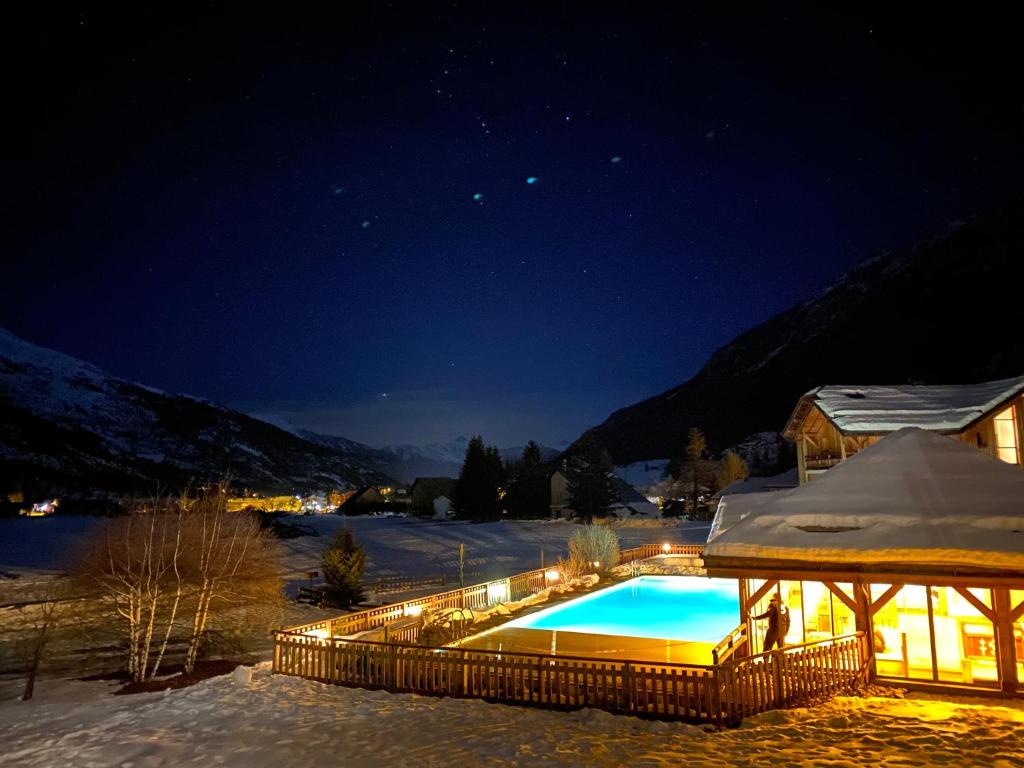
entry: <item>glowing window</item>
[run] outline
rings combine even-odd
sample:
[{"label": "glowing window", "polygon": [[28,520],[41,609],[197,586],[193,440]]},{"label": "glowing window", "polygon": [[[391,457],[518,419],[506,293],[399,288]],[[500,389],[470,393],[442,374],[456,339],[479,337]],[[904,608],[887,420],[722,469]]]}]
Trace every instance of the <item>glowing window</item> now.
[{"label": "glowing window", "polygon": [[1016,424],[1015,409],[1012,405],[994,417],[994,428],[996,457],[1008,463],[1018,464]]}]

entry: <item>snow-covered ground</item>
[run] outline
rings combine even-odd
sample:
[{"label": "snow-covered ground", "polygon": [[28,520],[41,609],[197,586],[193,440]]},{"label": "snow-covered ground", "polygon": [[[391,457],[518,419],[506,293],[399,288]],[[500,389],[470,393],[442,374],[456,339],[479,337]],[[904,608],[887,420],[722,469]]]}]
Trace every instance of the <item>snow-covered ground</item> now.
[{"label": "snow-covered ground", "polygon": [[[480,524],[395,517],[345,517],[332,515],[286,516],[283,520],[314,528],[320,535],[283,540],[287,567],[298,579],[303,571],[318,570],[320,552],[339,527],[350,527],[367,554],[367,578],[372,579],[388,576],[416,577],[444,573],[457,574],[459,543],[466,545],[466,571],[480,574],[481,581],[539,567],[542,549],[548,564],[565,554],[567,541],[578,526],[566,521],[506,521]],[[0,518],[0,570],[43,569],[62,570],[68,566],[81,540],[104,521],[98,517]],[[704,543],[711,524],[665,520],[665,524],[615,527],[622,548],[648,543]]]},{"label": "snow-covered ground", "polygon": [[598,766],[830,766],[1019,766],[1024,764],[1024,702],[840,697],[816,708],[776,711],[747,720],[741,728],[717,733],[682,724],[653,722],[591,710],[560,713],[467,700],[443,699],[341,688],[272,674],[262,664],[249,687],[235,686],[230,675],[164,694],[110,696],[104,683],[46,681],[33,702],[0,701],[0,765],[27,768],[58,766],[119,766],[126,768],[223,765],[250,768],[322,765],[367,766],[581,765]]},{"label": "snow-covered ground", "polygon": [[[283,541],[292,584],[301,583],[305,572],[319,569],[320,552],[338,529],[347,525],[367,554],[367,580],[389,576],[418,577],[445,574],[450,577],[458,575],[459,544],[465,544],[467,581],[485,581],[540,567],[542,550],[546,564],[552,564],[567,551],[567,541],[578,526],[566,521],[507,521],[477,524],[404,518],[322,516],[294,516],[286,520],[314,527],[321,534],[316,537],[302,537]],[[666,521],[666,526],[615,527],[622,548],[651,543],[703,543],[707,539],[710,523]]]}]

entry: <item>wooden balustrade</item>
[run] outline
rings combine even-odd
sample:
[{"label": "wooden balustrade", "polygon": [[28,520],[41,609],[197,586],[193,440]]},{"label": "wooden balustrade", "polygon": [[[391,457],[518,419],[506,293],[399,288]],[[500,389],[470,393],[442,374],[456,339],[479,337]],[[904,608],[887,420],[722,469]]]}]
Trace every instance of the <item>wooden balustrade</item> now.
[{"label": "wooden balustrade", "polygon": [[276,633],[273,666],[275,672],[340,685],[428,695],[479,698],[489,701],[561,709],[593,707],[616,713],[720,725],[739,722],[743,717],[775,708],[805,704],[818,697],[832,695],[863,681],[866,666],[864,634],[860,633],[774,651],[717,665],[679,665],[520,653],[505,653],[316,637],[288,632]]}]

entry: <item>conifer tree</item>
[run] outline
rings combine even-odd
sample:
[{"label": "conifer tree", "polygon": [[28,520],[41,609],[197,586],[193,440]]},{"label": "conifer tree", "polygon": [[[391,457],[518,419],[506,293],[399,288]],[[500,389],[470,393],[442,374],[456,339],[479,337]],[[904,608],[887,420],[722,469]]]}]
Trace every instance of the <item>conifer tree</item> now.
[{"label": "conifer tree", "polygon": [[610,477],[613,466],[611,457],[603,447],[596,433],[591,429],[583,435],[577,443],[572,457],[568,460],[565,470],[567,477],[571,509],[587,523],[591,522],[594,517],[604,517],[618,498]]},{"label": "conifer tree", "polygon": [[336,601],[343,607],[347,607],[362,600],[364,596],[361,582],[365,566],[365,554],[356,541],[351,530],[347,528],[340,528],[321,556],[321,566],[324,578],[329,588],[331,598]]},{"label": "conifer tree", "polygon": [[504,478],[504,467],[497,448],[485,446],[482,437],[477,435],[469,441],[463,466],[453,493],[453,501],[457,516],[462,519],[489,520],[497,519],[500,515],[499,500]]},{"label": "conifer tree", "polygon": [[542,459],[540,446],[531,439],[524,448],[521,458],[513,464],[509,488],[504,503],[510,515],[517,517],[546,517],[550,510],[550,480]]}]

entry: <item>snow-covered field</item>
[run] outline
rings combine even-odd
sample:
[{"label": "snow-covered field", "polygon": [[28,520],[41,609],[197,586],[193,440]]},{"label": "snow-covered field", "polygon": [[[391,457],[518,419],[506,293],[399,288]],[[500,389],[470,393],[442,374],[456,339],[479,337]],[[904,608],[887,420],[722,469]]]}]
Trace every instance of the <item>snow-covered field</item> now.
[{"label": "snow-covered field", "polygon": [[27,768],[57,766],[119,766],[123,768],[237,766],[248,768],[323,765],[364,766],[586,765],[591,766],[830,766],[1024,766],[1024,702],[841,697],[816,708],[772,712],[746,721],[742,728],[714,733],[692,726],[647,721],[593,710],[559,713],[466,700],[443,699],[342,688],[274,675],[263,664],[248,687],[236,686],[229,675],[165,694],[110,696],[104,683],[46,682],[33,702],[0,701],[0,764]]},{"label": "snow-covered field", "polygon": [[[283,540],[287,567],[297,578],[302,572],[319,569],[319,554],[332,535],[342,526],[350,527],[367,554],[367,578],[372,579],[387,576],[414,577],[457,572],[459,543],[466,545],[466,571],[478,573],[483,581],[539,567],[542,549],[549,564],[565,553],[567,540],[578,526],[566,521],[507,521],[479,524],[394,517],[349,517],[323,515],[315,516],[286,516],[283,520],[314,528],[320,535]],[[82,538],[104,522],[100,517],[0,518],[0,570],[40,569],[57,570],[67,568]],[[667,521],[662,525],[616,527],[622,547],[648,543],[704,543],[710,524]]]},{"label": "snow-covered field", "polygon": [[[419,577],[439,574],[458,575],[459,543],[465,545],[467,579],[485,581],[540,567],[542,550],[549,565],[566,553],[567,540],[579,526],[565,521],[507,521],[477,524],[461,522],[421,520],[406,518],[320,516],[289,516],[285,521],[314,526],[320,535],[316,537],[307,536],[283,541],[292,578],[300,581],[304,571],[318,570],[320,552],[335,532],[343,526],[349,527],[367,554],[367,578],[371,580],[388,576]],[[704,543],[711,524],[667,521],[668,525],[641,527],[616,527],[622,548],[648,543]]]}]

